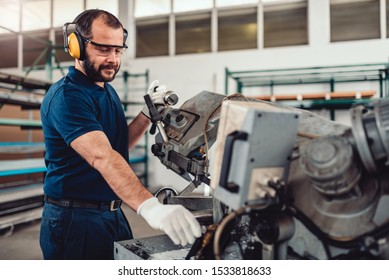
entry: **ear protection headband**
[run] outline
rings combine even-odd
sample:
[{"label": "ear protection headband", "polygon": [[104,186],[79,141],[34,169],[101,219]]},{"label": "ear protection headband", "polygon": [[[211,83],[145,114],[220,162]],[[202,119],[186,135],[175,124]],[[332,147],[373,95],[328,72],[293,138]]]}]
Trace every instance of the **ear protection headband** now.
[{"label": "ear protection headband", "polygon": [[[82,13],[76,18],[74,22],[65,23],[63,26],[64,48],[65,52],[68,52],[73,58],[81,60],[81,61],[85,59],[85,41],[82,35],[76,30],[71,33],[68,36],[68,26],[71,25],[76,25],[78,19],[86,12]],[[124,35],[123,38],[123,46],[125,46],[125,43],[128,36],[128,34],[127,30],[123,28]]]}]

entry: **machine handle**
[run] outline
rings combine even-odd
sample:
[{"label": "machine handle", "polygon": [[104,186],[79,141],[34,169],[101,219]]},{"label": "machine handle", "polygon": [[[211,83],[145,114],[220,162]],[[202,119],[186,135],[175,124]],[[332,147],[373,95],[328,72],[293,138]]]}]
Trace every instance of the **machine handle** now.
[{"label": "machine handle", "polygon": [[149,110],[150,119],[152,123],[156,123],[157,121],[161,121],[162,119],[162,115],[158,113],[158,112],[155,107],[153,102],[149,94],[145,94],[147,95],[144,95],[144,99],[147,106]]},{"label": "machine handle", "polygon": [[163,142],[166,143],[169,141],[163,126],[162,123],[163,116],[157,111],[153,102],[149,94],[145,94],[144,97],[145,102],[149,110],[150,118],[150,119],[153,124],[152,128],[155,134],[155,126],[157,127],[163,139]]},{"label": "machine handle", "polygon": [[239,131],[235,131],[233,132],[227,136],[225,144],[222,164],[219,183],[220,186],[230,191],[231,192],[238,192],[240,187],[236,184],[232,182],[228,182],[228,179],[230,168],[232,156],[234,143],[238,140],[246,141],[249,135],[245,132]]}]

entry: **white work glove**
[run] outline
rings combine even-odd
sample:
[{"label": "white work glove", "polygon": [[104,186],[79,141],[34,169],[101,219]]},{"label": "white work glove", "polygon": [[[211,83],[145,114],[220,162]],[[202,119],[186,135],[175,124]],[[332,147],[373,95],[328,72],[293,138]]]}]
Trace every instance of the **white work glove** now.
[{"label": "white work glove", "polygon": [[[158,80],[154,80],[150,85],[148,89],[147,94],[149,94],[157,110],[165,107],[164,97],[165,97],[167,90],[165,85],[159,85],[159,81]],[[150,118],[150,115],[149,110],[146,104],[143,107],[141,112],[147,117]]]},{"label": "white work glove", "polygon": [[137,214],[143,217],[149,225],[155,229],[164,231],[171,239],[175,244],[179,244],[183,246],[187,244],[193,244],[196,237],[201,237],[201,229],[200,225],[192,213],[181,205],[169,205],[161,204],[155,196],[144,201],[137,210]]}]

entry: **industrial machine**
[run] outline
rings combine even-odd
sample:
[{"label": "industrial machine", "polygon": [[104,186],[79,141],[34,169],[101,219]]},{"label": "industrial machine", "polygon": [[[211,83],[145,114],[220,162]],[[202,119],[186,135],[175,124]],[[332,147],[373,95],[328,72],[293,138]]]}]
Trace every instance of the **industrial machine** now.
[{"label": "industrial machine", "polygon": [[[168,107],[158,112],[160,124],[152,149],[153,153],[166,167],[187,180],[189,184],[183,193],[170,192],[165,199],[165,203],[181,203],[187,206],[192,199],[197,199],[196,205],[206,208],[211,218],[199,220],[204,226],[204,234],[190,248],[173,248],[187,259],[389,259],[389,200],[389,99],[376,100],[366,105],[358,105],[350,110],[351,123],[350,127],[325,119],[311,112],[247,98],[241,95],[226,96],[204,91],[187,101],[179,108]],[[202,183],[211,185],[213,191],[210,198],[203,197],[206,203],[198,203],[199,198],[189,194]],[[210,148],[213,144],[215,151],[210,164]],[[195,214],[203,209],[191,209]]]}]

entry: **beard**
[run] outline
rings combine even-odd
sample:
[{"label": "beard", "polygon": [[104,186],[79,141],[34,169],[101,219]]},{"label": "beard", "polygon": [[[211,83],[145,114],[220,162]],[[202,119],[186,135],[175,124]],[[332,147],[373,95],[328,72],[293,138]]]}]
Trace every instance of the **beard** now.
[{"label": "beard", "polygon": [[[94,64],[90,58],[90,56],[86,53],[84,61],[83,60],[82,65],[84,69],[87,76],[91,78],[94,82],[110,82],[114,79],[120,68],[120,64],[116,65],[111,63],[112,64],[105,64],[100,65],[97,69],[95,69]],[[104,76],[102,72],[105,69],[110,69],[114,70],[114,74],[110,76]]]}]

